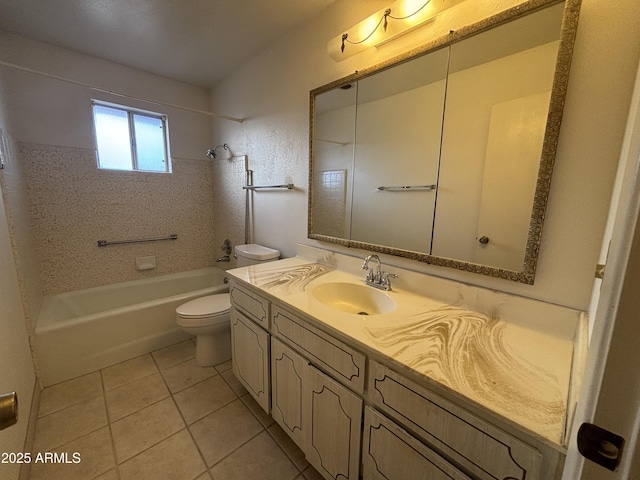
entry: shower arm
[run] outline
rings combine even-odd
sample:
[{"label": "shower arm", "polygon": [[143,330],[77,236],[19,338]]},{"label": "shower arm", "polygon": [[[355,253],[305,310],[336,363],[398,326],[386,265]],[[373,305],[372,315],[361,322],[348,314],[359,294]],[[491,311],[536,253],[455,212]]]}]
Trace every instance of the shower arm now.
[{"label": "shower arm", "polygon": [[216,157],[216,150],[221,147],[223,147],[224,151],[229,149],[228,144],[225,143],[223,144],[218,145],[212,149],[209,149],[206,154],[207,157],[211,159],[215,159]]}]

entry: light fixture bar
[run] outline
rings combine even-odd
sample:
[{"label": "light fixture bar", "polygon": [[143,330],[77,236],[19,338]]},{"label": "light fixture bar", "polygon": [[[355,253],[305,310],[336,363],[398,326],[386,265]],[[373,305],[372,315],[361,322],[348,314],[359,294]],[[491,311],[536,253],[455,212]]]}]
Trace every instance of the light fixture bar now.
[{"label": "light fixture bar", "polygon": [[447,9],[466,0],[396,0],[392,5],[375,13],[328,42],[327,48],[329,56],[336,61],[341,61],[374,46],[380,46],[427,23],[435,21],[435,16]]}]

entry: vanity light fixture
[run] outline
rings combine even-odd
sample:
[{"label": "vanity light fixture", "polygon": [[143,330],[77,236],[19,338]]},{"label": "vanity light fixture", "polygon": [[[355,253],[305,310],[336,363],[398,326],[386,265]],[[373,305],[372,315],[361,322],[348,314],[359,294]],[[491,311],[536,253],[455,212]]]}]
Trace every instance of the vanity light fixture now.
[{"label": "vanity light fixture", "polygon": [[434,21],[437,14],[464,0],[397,0],[388,8],[381,10],[362,21],[328,43],[328,53],[336,61],[341,61],[372,46],[380,46],[399,36],[407,33],[428,22]]}]

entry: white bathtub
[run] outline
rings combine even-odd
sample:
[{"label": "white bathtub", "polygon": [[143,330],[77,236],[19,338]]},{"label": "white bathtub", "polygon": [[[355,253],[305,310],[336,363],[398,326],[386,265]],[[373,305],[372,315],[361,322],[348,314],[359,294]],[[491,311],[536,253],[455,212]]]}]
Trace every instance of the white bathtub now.
[{"label": "white bathtub", "polygon": [[198,297],[228,291],[228,286],[224,283],[226,272],[220,268],[211,267],[202,269],[68,292],[44,297],[35,332],[35,350],[41,379],[46,387],[135,357],[189,338],[176,324],[175,309],[181,304]]}]

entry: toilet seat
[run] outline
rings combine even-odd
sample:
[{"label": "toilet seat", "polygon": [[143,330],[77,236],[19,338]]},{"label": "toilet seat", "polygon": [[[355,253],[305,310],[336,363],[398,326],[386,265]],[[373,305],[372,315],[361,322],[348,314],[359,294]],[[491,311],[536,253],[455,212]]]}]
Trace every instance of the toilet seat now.
[{"label": "toilet seat", "polygon": [[176,310],[179,325],[192,326],[202,326],[214,324],[218,321],[227,321],[230,308],[230,293],[221,293],[198,298],[181,305]]}]

